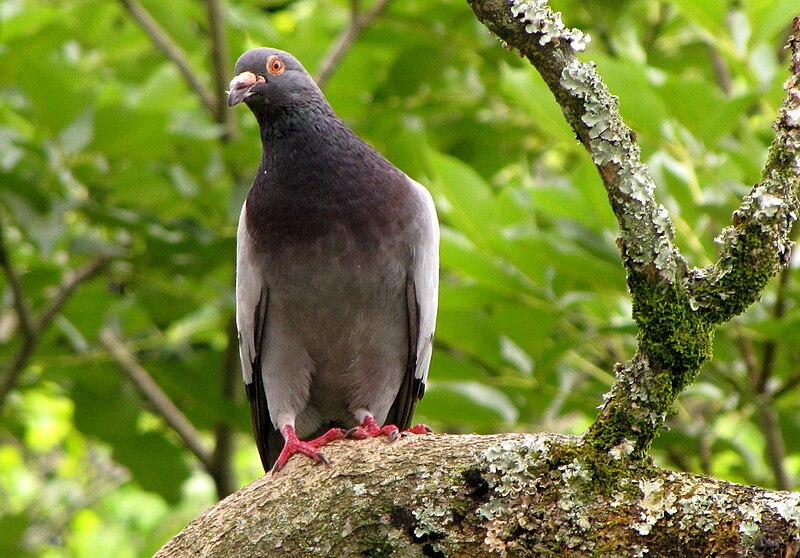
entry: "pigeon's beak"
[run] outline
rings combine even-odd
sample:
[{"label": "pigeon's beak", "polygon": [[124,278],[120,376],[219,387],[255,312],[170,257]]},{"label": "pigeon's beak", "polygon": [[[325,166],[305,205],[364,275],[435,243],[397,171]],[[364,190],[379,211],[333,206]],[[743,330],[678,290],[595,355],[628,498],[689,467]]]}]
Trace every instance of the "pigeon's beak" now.
[{"label": "pigeon's beak", "polygon": [[246,71],[233,78],[229,85],[228,100],[229,107],[231,107],[241,102],[253,93],[252,89],[258,84],[265,83],[266,79],[262,76],[258,76],[248,71]]}]

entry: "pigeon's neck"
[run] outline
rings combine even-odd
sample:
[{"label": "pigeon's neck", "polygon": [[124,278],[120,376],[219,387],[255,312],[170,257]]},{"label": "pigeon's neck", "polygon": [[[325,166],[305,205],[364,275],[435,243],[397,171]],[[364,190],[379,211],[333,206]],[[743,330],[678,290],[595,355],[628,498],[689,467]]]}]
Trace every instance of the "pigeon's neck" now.
[{"label": "pigeon's neck", "polygon": [[309,137],[331,134],[338,125],[342,125],[330,106],[326,103],[311,103],[304,106],[294,107],[290,110],[281,110],[269,111],[256,116],[259,124],[262,143],[265,152],[287,142],[307,143]]},{"label": "pigeon's neck", "polygon": [[377,244],[377,237],[392,213],[398,221],[404,220],[410,201],[407,178],[345,125],[326,104],[323,108],[312,107],[309,111],[296,111],[265,121],[261,128],[264,151],[260,165],[247,199],[247,212],[252,235],[264,246],[281,246],[320,238],[336,230],[345,230]]},{"label": "pigeon's neck", "polygon": [[[355,175],[367,176],[382,172],[393,174],[399,172],[347,127],[336,115],[328,104],[324,103],[306,107],[270,117],[261,126],[263,150],[259,179],[259,187],[267,187],[267,183],[289,185],[308,194],[313,190],[326,190],[325,197],[338,189],[356,191],[362,188],[372,189],[373,184],[368,180],[353,180]],[[330,177],[339,177],[333,181]]]}]

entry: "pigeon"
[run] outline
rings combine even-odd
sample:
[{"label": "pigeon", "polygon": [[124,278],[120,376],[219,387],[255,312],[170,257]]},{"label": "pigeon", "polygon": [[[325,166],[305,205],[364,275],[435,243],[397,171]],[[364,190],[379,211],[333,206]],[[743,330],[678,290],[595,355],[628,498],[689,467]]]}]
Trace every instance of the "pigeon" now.
[{"label": "pigeon", "polygon": [[338,117],[308,72],[292,54],[268,47],[246,51],[236,63],[228,94],[228,105],[246,104],[258,122],[263,150],[257,173],[241,210],[237,234],[236,267],[236,314],[241,362],[256,443],[265,471],[279,471],[294,454],[304,454],[317,462],[329,463],[319,448],[336,439],[387,436],[393,441],[403,432],[422,434],[431,431],[426,425],[409,426],[418,400],[423,396],[430,363],[437,310],[439,230],[437,215],[430,193],[363,141]]}]

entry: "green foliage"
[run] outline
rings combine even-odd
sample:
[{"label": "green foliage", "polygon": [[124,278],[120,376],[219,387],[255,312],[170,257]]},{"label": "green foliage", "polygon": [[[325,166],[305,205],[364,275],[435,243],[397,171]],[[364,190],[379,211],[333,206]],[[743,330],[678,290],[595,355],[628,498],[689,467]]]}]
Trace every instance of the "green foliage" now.
[{"label": "green foliage", "polygon": [[[111,327],[211,444],[216,424],[229,424],[243,441],[233,458],[239,486],[260,473],[241,389],[233,402],[221,396],[221,371],[225,366],[232,309],[236,218],[261,152],[254,120],[242,107],[233,113],[239,133],[229,140],[172,63],[163,56],[119,3],[14,0],[0,5],[0,228],[31,312],[38,317],[62,281],[100,254],[114,257],[98,276],[81,284],[45,332],[5,406],[0,427],[0,555],[83,556],[147,556],[217,496],[195,458],[145,402],[97,340],[100,328]],[[329,100],[348,124],[433,193],[442,223],[442,281],[436,345],[428,389],[416,416],[440,431],[456,432],[548,429],[573,433],[585,431],[613,380],[613,365],[634,355],[636,334],[616,245],[616,224],[598,175],[539,77],[478,24],[463,0],[396,2],[358,38],[325,88]],[[564,0],[555,5],[569,24],[591,33],[593,40],[583,58],[594,60],[637,137],[676,228],[676,241],[692,265],[704,265],[716,259],[714,239],[761,171],[785,75],[782,45],[797,3],[790,0],[719,2],[627,0],[610,4]],[[795,489],[800,481],[800,401],[792,387],[800,383],[800,294],[794,270],[743,316],[717,332],[712,360],[681,398],[672,426],[653,446],[656,462],[744,482],[776,486],[781,469]],[[349,19],[350,2],[343,0],[239,1],[225,7],[231,58],[253,45],[269,45],[292,51],[313,72]],[[144,5],[180,46],[200,79],[211,87],[210,37],[202,3],[183,1]],[[0,363],[9,362],[20,348],[21,333],[6,276],[0,279]],[[772,412],[783,435],[776,453],[774,435],[762,418]]]}]

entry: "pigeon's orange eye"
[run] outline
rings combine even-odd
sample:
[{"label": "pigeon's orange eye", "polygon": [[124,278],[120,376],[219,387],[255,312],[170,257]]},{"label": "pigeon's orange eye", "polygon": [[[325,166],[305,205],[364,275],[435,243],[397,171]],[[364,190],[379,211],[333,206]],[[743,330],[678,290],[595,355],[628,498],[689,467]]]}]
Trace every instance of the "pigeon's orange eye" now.
[{"label": "pigeon's orange eye", "polygon": [[267,71],[272,74],[277,75],[282,74],[285,70],[285,64],[280,57],[276,55],[272,55],[267,59],[266,66]]}]

